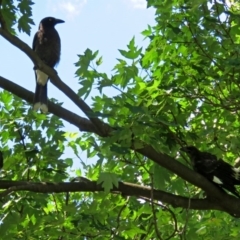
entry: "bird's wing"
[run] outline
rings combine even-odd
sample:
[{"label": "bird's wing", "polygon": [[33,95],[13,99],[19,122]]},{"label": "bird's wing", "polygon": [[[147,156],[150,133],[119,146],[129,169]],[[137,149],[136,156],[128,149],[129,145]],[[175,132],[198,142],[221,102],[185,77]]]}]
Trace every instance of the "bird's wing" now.
[{"label": "bird's wing", "polygon": [[229,164],[221,159],[219,160],[218,160],[217,164],[213,170],[213,172],[212,173],[217,177],[225,182],[227,182],[234,185],[239,185],[240,183],[240,174],[239,170],[233,167]]},{"label": "bird's wing", "polygon": [[197,156],[194,160],[194,170],[198,172],[202,172],[207,173],[207,174],[212,172],[217,168],[218,162],[217,157],[214,155],[206,152],[202,152],[200,156]]}]

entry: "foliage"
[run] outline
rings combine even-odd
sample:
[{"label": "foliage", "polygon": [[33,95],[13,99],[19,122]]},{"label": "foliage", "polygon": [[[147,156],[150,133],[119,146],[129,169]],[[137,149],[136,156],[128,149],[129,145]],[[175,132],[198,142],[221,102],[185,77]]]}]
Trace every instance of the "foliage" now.
[{"label": "foliage", "polygon": [[[104,57],[100,57],[98,51],[87,50],[80,56],[75,68],[79,83],[78,97],[87,98],[95,84],[100,94],[93,98],[93,117],[97,117],[115,129],[110,135],[103,137],[88,131],[80,135],[62,132],[63,121],[53,115],[44,115],[33,112],[29,104],[5,90],[0,92],[0,110],[1,127],[0,144],[4,157],[4,165],[1,175],[1,179],[15,181],[50,182],[54,183],[68,181],[70,177],[69,168],[72,164],[72,160],[63,156],[66,147],[71,147],[78,158],[81,151],[85,151],[88,158],[94,158],[94,164],[90,165],[82,164],[82,171],[76,170],[76,176],[83,175],[89,179],[98,181],[104,188],[104,192],[39,193],[20,191],[13,192],[1,199],[3,206],[0,212],[1,221],[0,234],[7,239],[195,239],[239,239],[239,220],[221,211],[191,209],[191,200],[187,209],[177,208],[156,200],[151,196],[147,199],[140,194],[135,197],[121,195],[117,192],[109,193],[114,187],[118,187],[118,180],[165,191],[176,195],[194,198],[204,198],[204,194],[199,188],[189,183],[136,151],[146,145],[150,145],[157,151],[170,156],[188,166],[186,159],[179,154],[179,147],[185,144],[198,146],[202,150],[209,151],[233,165],[240,152],[239,144],[240,138],[239,108],[240,30],[239,5],[235,3],[228,7],[223,1],[176,1],[148,0],[148,6],[156,8],[156,26],[149,26],[141,34],[151,42],[145,51],[137,46],[133,37],[126,48],[120,51],[122,58],[118,59],[111,76],[98,70],[98,66],[104,63]],[[32,0],[19,1],[3,0],[0,9],[0,20],[5,20],[8,29],[14,34],[18,30],[30,34]],[[106,95],[106,88],[118,89],[118,94],[112,98]]]}]

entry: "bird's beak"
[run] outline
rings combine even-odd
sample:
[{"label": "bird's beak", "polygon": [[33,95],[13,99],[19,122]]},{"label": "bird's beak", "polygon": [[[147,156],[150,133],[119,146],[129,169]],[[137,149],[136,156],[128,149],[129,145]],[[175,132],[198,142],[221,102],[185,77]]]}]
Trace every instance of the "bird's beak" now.
[{"label": "bird's beak", "polygon": [[55,19],[55,24],[63,23],[66,22],[60,19]]}]

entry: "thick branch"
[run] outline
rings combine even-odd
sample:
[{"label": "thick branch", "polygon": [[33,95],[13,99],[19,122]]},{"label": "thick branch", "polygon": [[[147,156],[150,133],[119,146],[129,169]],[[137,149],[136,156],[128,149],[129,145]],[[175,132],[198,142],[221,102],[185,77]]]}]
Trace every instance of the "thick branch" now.
[{"label": "thick branch", "polygon": [[[49,183],[43,182],[37,183],[21,181],[0,181],[0,189],[8,189],[5,191],[0,193],[0,198],[5,196],[13,192],[18,191],[27,191],[41,193],[50,193],[54,192],[58,193],[63,192],[94,192],[103,191],[103,188],[94,181],[87,180],[83,179],[83,181],[78,182],[56,183]],[[178,196],[158,190],[153,191],[154,200],[161,201],[170,204],[174,207],[177,207],[202,210],[209,210],[211,209],[225,211],[223,209],[207,199],[191,199],[184,197]],[[135,184],[119,182],[119,188],[115,187],[112,189],[112,193],[120,193],[126,196],[133,196],[140,197],[151,198],[151,188],[142,186]]]}]

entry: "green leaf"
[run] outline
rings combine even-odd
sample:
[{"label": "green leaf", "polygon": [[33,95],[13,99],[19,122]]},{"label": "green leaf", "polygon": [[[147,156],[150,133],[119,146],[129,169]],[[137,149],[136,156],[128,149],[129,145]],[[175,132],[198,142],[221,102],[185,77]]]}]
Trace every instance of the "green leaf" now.
[{"label": "green leaf", "polygon": [[102,64],[103,60],[102,59],[102,55],[100,58],[96,60],[97,67],[98,66],[100,66]]},{"label": "green leaf", "polygon": [[28,33],[26,34],[30,35],[31,26],[29,25],[34,25],[34,23],[32,19],[28,16],[26,15],[21,16],[18,20],[18,28],[20,32],[22,31]]},{"label": "green leaf", "polygon": [[103,172],[102,174],[101,172],[97,181],[98,184],[101,184],[104,189],[105,194],[106,193],[107,193],[111,192],[109,191],[112,190],[114,186],[117,187],[118,187],[118,176],[116,174],[107,172]]}]

